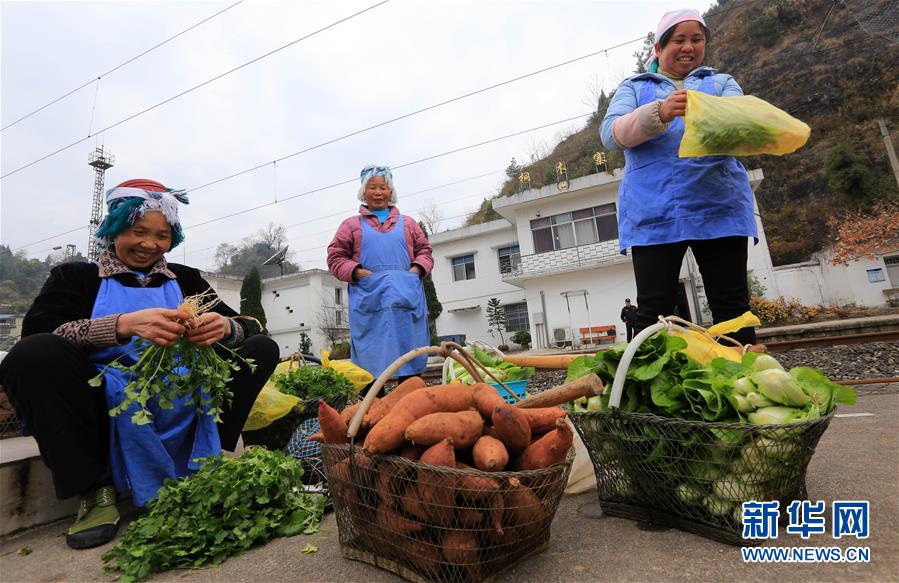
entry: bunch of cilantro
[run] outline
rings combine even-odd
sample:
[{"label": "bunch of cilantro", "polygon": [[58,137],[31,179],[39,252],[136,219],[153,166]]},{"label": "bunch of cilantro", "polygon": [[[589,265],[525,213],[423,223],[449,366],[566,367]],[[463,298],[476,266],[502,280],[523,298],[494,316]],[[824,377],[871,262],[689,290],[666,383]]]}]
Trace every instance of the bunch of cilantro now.
[{"label": "bunch of cilantro", "polygon": [[282,453],[261,448],[249,448],[243,456],[231,459],[220,457],[206,458],[197,474],[177,480],[167,480],[147,513],[131,524],[117,545],[103,555],[104,571],[119,571],[125,583],[144,580],[153,573],[180,568],[198,568],[208,563],[219,564],[229,557],[274,537],[317,532],[324,511],[325,497],[298,491],[302,469],[297,460]]},{"label": "bunch of cilantro", "polygon": [[293,370],[286,374],[275,375],[272,380],[280,392],[298,397],[302,400],[322,399],[330,403],[334,398],[349,397],[355,394],[355,387],[344,375],[334,369],[304,366]]}]

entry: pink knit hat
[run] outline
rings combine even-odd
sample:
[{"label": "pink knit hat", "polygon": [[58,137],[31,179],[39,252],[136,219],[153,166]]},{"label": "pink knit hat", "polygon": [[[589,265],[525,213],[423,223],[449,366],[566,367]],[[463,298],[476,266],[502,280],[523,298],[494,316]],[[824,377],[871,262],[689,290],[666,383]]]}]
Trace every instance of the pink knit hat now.
[{"label": "pink knit hat", "polygon": [[[669,30],[683,22],[692,21],[696,21],[703,25],[706,29],[708,28],[700,13],[696,10],[692,9],[683,9],[665,13],[659,23],[655,35],[656,44],[658,43],[663,35]],[[658,62],[658,55],[654,47],[648,60],[645,64],[645,68],[650,71],[656,71],[651,66],[654,61]]]}]

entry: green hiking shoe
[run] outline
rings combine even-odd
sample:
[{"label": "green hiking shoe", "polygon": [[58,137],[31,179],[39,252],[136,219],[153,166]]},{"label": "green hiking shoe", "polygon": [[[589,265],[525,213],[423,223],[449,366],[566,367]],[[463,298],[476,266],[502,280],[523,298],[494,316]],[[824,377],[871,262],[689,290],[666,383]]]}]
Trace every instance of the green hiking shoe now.
[{"label": "green hiking shoe", "polygon": [[75,522],[66,533],[66,541],[69,547],[76,549],[85,549],[95,547],[106,543],[113,539],[117,531],[120,518],[116,505],[115,492],[113,486],[105,486],[95,490],[90,490],[80,497],[79,509]]}]

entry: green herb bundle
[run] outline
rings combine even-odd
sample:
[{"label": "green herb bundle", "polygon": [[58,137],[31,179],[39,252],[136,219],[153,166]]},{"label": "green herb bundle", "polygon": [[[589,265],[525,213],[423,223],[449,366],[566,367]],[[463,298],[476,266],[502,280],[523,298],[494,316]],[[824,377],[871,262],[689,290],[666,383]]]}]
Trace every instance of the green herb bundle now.
[{"label": "green herb bundle", "polygon": [[776,145],[781,134],[769,125],[749,119],[729,122],[725,124],[703,119],[696,119],[693,126],[702,147],[710,154],[743,150],[764,151],[767,147]]},{"label": "green herb bundle", "polygon": [[324,496],[297,491],[303,471],[298,461],[280,452],[250,447],[242,457],[232,459],[208,457],[195,475],[177,480],[167,480],[147,513],[131,524],[117,545],[103,555],[104,571],[120,571],[124,582],[144,580],[152,573],[181,568],[198,568],[208,563],[219,564],[229,557],[274,537],[313,533],[318,530],[326,501]]},{"label": "green herb bundle", "polygon": [[[253,360],[240,357],[237,352],[220,344],[202,347],[188,341],[185,337],[181,337],[173,346],[163,346],[144,340],[136,342],[141,355],[133,365],[123,365],[117,358],[88,382],[90,386],[101,387],[107,367],[123,371],[129,380],[124,389],[124,398],[119,405],[109,410],[110,416],[118,416],[137,403],[140,407],[131,417],[132,422],[138,425],[146,425],[152,421],[153,414],[148,408],[148,403],[156,403],[163,409],[172,409],[176,398],[189,397],[198,415],[206,414],[214,416],[216,423],[221,421],[220,416],[224,406],[230,403],[232,395],[227,386],[233,371],[239,370],[241,362],[253,371],[255,367]],[[207,302],[211,292],[186,297],[181,307],[192,316],[182,323],[190,327],[199,315],[207,311],[221,301],[217,298]],[[225,359],[216,352],[215,346],[229,354],[234,360]]]},{"label": "green herb bundle", "polygon": [[355,387],[342,373],[330,368],[311,367],[303,366],[284,374],[276,375],[272,379],[280,392],[298,397],[302,400],[323,399],[327,402],[339,397],[349,397],[356,394]]}]

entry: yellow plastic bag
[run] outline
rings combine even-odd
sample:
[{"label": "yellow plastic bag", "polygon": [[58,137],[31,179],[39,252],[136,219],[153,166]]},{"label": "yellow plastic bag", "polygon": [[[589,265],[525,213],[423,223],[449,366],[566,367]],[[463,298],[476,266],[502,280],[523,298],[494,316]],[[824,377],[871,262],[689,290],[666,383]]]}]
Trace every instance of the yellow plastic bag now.
[{"label": "yellow plastic bag", "polygon": [[[272,423],[288,414],[294,406],[301,402],[298,397],[281,393],[272,382],[268,381],[261,390],[250,412],[244,427],[244,431],[254,431],[267,427]],[[274,374],[278,374],[277,368]],[[280,363],[287,365],[291,363]]]},{"label": "yellow plastic bag", "polygon": [[360,367],[349,360],[329,360],[330,351],[326,350],[321,350],[321,363],[323,368],[331,368],[344,375],[353,385],[357,391],[362,389],[374,380],[373,375]]},{"label": "yellow plastic bag", "polygon": [[680,158],[716,155],[742,156],[760,154],[782,155],[794,152],[805,144],[809,138],[811,130],[808,125],[776,107],[754,96],[717,97],[703,92],[689,90],[687,94],[687,105],[685,119],[685,132],[679,147]]},{"label": "yellow plastic bag", "polygon": [[743,354],[735,348],[720,344],[714,340],[713,336],[724,335],[735,332],[745,327],[762,325],[759,320],[752,312],[747,311],[739,317],[716,324],[707,329],[707,335],[697,330],[678,328],[672,328],[670,334],[684,339],[687,343],[687,347],[681,351],[701,364],[706,364],[715,358],[721,357],[734,362],[740,362]]}]

